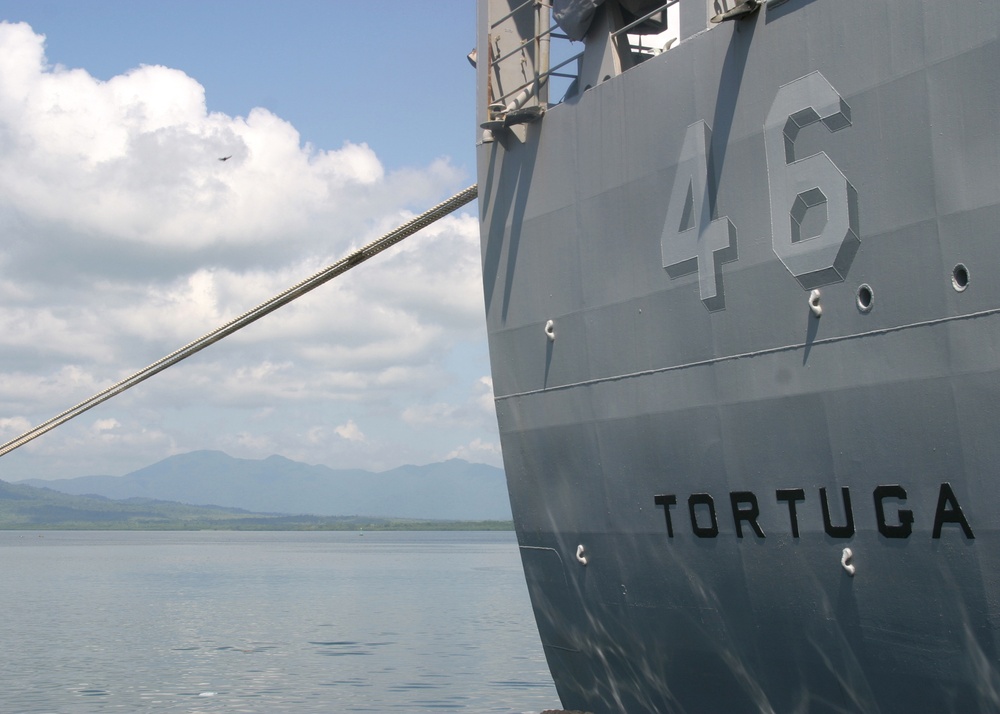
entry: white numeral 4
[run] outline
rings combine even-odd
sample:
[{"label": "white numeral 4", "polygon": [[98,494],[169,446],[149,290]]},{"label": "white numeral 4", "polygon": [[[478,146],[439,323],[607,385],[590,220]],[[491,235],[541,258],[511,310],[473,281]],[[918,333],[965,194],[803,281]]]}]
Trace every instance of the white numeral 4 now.
[{"label": "white numeral 4", "polygon": [[711,168],[711,130],[703,120],[688,127],[683,143],[661,238],[662,265],[672,279],[698,271],[700,295],[702,301],[709,310],[718,310],[726,307],[721,264],[737,260],[737,230],[728,217],[711,218],[714,199],[714,183]]}]

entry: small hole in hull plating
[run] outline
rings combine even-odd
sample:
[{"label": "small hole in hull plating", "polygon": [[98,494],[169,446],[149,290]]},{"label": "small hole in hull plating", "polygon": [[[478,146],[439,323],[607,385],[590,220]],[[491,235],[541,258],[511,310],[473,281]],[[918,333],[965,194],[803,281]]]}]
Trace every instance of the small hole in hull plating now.
[{"label": "small hole in hull plating", "polygon": [[955,290],[959,292],[965,291],[969,284],[970,278],[968,268],[963,264],[959,263],[954,268],[952,272],[952,284]]},{"label": "small hole in hull plating", "polygon": [[860,312],[865,313],[870,312],[873,306],[874,295],[871,287],[867,284],[862,284],[857,291],[857,307]]}]

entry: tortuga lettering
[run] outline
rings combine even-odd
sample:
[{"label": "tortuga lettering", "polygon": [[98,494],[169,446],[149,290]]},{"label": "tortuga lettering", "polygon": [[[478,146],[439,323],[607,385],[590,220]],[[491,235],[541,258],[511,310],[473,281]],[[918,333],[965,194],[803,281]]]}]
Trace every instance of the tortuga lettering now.
[{"label": "tortuga lettering", "polygon": [[[741,538],[751,535],[762,539],[766,537],[760,521],[760,507],[757,495],[750,491],[731,491],[729,495],[728,509],[724,503],[717,506],[714,498],[709,493],[693,493],[688,496],[685,504],[692,534],[700,538],[716,538],[719,534],[719,511],[730,510],[736,537]],[[916,518],[913,510],[900,507],[907,497],[907,492],[900,484],[877,485],[873,492],[873,509],[878,530],[883,537],[891,539],[907,539],[912,533]],[[850,538],[856,534],[855,521],[850,489],[844,486],[838,494],[825,488],[818,489],[818,499],[825,534],[834,538]],[[933,512],[932,539],[940,539],[946,525],[956,526],[968,540],[975,538],[972,528],[950,484],[944,481],[940,486],[936,505]],[[775,490],[775,501],[787,507],[789,531],[793,538],[800,538],[800,505],[808,501],[805,490],[800,487]],[[673,494],[659,494],[654,496],[655,505],[663,506],[668,538],[674,538],[674,517],[672,509],[678,505],[677,495]]]}]

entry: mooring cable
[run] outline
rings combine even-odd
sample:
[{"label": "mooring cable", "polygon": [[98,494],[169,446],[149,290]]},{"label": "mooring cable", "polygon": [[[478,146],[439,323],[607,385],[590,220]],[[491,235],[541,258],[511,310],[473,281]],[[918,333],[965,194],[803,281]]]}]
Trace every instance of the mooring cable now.
[{"label": "mooring cable", "polygon": [[347,271],[474,200],[478,194],[478,185],[473,185],[332,264],[214,330],[193,341],[146,367],[0,446],[0,457],[54,428],[226,337]]}]

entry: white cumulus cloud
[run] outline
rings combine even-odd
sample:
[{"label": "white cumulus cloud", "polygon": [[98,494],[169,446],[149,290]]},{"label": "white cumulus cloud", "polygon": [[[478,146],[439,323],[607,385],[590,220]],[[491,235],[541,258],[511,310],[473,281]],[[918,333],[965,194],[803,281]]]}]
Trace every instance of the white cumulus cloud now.
[{"label": "white cumulus cloud", "polygon": [[[460,189],[468,182],[447,160],[389,173],[369,145],[354,141],[326,150],[304,143],[292,124],[260,106],[239,117],[210,111],[198,80],[170,67],[146,65],[102,81],[83,69],[49,65],[44,37],[25,24],[0,23],[0,375],[0,431],[11,436],[58,413],[269,298]],[[87,424],[71,422],[6,458],[0,478],[61,477],[126,471],[186,450],[220,448],[236,456],[258,458],[275,453],[316,463],[372,468],[443,459],[460,443],[483,460],[498,464],[489,385],[478,380],[486,365],[477,218],[467,208],[254,325],[97,408]],[[459,352],[476,353],[475,361],[448,359]]]},{"label": "white cumulus cloud", "polygon": [[365,442],[365,436],[361,430],[353,420],[349,420],[345,424],[335,427],[334,432],[342,438],[349,441],[360,442]]}]

